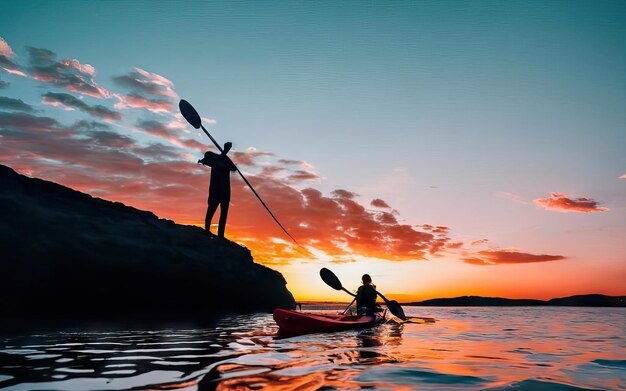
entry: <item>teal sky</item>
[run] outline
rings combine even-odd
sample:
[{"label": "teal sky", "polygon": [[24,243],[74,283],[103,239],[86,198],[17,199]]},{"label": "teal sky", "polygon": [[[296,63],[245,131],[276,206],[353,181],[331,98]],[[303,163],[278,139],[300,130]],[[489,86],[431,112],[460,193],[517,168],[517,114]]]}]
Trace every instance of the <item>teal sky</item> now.
[{"label": "teal sky", "polygon": [[[287,159],[306,160],[322,178],[313,185],[324,193],[340,188],[357,192],[363,199],[382,198],[401,213],[398,219],[409,224],[433,223],[452,227],[455,238],[465,241],[487,238],[500,246],[522,248],[534,253],[560,254],[580,260],[596,259],[611,270],[626,274],[620,263],[626,259],[626,179],[618,179],[626,173],[626,3],[622,1],[530,1],[240,2],[170,1],[166,2],[4,1],[0,15],[0,36],[12,47],[16,61],[27,60],[26,46],[51,49],[60,58],[76,58],[97,68],[96,82],[108,88],[113,77],[138,67],[171,79],[177,94],[193,103],[202,116],[218,120],[211,131],[219,141],[232,140],[237,151],[252,147]],[[549,197],[551,192],[592,199],[611,209],[605,213],[555,213],[532,204],[535,199]],[[0,73],[11,85],[0,94],[33,103],[41,101],[42,88],[12,75]]]}]

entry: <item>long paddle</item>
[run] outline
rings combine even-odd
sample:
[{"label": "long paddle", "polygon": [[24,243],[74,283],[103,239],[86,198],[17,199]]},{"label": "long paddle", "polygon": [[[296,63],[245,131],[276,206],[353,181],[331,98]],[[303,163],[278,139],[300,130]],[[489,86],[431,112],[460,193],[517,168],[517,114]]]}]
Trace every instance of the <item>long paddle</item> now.
[{"label": "long paddle", "polygon": [[[198,113],[188,101],[181,99],[179,103],[179,109],[184,118],[196,129],[201,128],[204,132],[211,140],[218,150],[223,153],[223,149],[204,127],[201,122],[201,118]],[[236,167],[238,173],[266,210],[287,236],[297,245],[308,253],[310,253],[304,247],[299,244],[296,240],[284,227],[278,220],[260,196],[249,182],[241,171]]]},{"label": "long paddle", "polygon": [[324,282],[332,288],[336,290],[342,290],[352,296],[356,298],[356,295],[344,288],[338,278],[333,272],[326,268],[322,268],[320,271],[320,276]]},{"label": "long paddle", "polygon": [[[326,268],[322,268],[320,271],[320,276],[324,282],[332,288],[336,290],[342,290],[344,291],[352,296],[357,297],[355,295],[344,288],[338,278],[333,272]],[[397,301],[393,300],[391,301],[386,299],[380,292],[376,291],[377,294],[384,300],[387,307],[392,314],[397,317],[403,320],[403,321],[407,319],[402,308]]]}]

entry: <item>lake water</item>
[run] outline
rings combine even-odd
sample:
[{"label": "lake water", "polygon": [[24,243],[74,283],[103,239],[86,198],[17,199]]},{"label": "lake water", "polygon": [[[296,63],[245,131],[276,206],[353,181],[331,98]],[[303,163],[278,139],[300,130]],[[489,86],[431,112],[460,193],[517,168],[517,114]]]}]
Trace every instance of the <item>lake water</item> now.
[{"label": "lake water", "polygon": [[24,336],[0,337],[0,388],[10,390],[108,390],[131,389],[170,390],[259,389],[264,387],[283,390],[338,389],[425,390],[574,390],[586,389],[626,390],[626,308],[534,307],[405,307],[408,316],[433,316],[437,323],[387,323],[370,329],[282,338],[276,336],[277,328],[269,313],[226,317],[207,328],[177,328],[109,331],[58,332]]}]

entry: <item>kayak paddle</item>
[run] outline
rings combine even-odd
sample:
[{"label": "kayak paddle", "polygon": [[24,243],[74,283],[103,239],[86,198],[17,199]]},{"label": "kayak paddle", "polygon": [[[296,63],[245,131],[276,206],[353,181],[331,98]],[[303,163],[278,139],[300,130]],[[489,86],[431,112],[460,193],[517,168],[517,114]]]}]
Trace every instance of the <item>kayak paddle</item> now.
[{"label": "kayak paddle", "polygon": [[352,296],[356,298],[356,295],[344,288],[338,278],[333,272],[326,268],[322,268],[320,271],[320,276],[324,282],[332,288],[336,290],[342,290]]},{"label": "kayak paddle", "polygon": [[[204,132],[211,140],[218,150],[223,153],[223,149],[204,127],[202,124],[200,115],[190,103],[183,99],[181,99],[179,103],[179,109],[184,118],[196,129],[201,128]],[[237,166],[236,168],[238,173],[273,219],[288,237],[297,245],[308,253],[310,254],[309,251],[299,244],[296,240],[284,227],[275,216],[243,174]]]},{"label": "kayak paddle", "polygon": [[380,292],[376,291],[376,292],[384,301],[387,306],[387,307],[393,315],[399,318],[404,321],[407,320],[406,316],[402,308],[398,302],[394,300],[389,300],[384,297]]},{"label": "kayak paddle", "polygon": [[[343,287],[339,279],[333,272],[326,268],[322,268],[320,271],[320,275],[323,281],[332,288],[336,290],[342,290],[354,297],[356,297],[356,295],[350,292]],[[402,308],[397,301],[393,300],[391,301],[386,299],[380,292],[376,291],[376,292],[384,301],[387,307],[392,314],[397,317],[403,320],[407,319]]]}]

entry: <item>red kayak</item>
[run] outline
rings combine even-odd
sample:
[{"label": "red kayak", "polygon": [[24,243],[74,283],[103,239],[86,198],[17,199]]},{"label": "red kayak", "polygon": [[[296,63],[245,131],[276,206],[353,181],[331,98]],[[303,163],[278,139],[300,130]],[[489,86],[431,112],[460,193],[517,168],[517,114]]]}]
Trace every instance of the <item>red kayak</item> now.
[{"label": "red kayak", "polygon": [[294,335],[321,332],[332,332],[373,326],[385,320],[386,311],[377,313],[373,315],[354,315],[332,314],[309,313],[290,310],[279,309],[275,309],[272,316],[279,327],[280,334],[289,334]]}]

